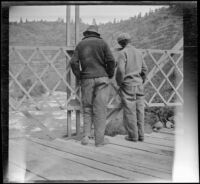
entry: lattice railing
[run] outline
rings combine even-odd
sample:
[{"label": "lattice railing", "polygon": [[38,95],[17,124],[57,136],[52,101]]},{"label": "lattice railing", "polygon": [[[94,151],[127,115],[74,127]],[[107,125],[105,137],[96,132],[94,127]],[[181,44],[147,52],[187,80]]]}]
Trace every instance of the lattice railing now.
[{"label": "lattice railing", "polygon": [[[145,49],[139,49],[142,53],[144,59],[149,71],[148,72],[147,79],[144,85],[145,93],[145,102],[146,106],[176,106],[183,105],[183,51],[175,50],[161,50],[149,49],[143,50]],[[114,108],[118,102],[119,104],[119,98],[114,94],[111,99],[109,103],[109,108]]]},{"label": "lattice railing", "polygon": [[[171,106],[182,105],[183,103],[183,51],[170,50],[166,51],[154,50],[142,50],[144,58],[148,57],[149,56],[151,61],[152,60],[154,65],[153,67],[148,74],[148,79],[145,84],[146,94],[148,94],[148,85],[152,85],[153,89],[154,89],[154,93],[150,98],[148,101],[146,97],[146,102],[147,106],[160,106],[164,105]],[[149,61],[147,59],[146,61],[147,65],[149,65]],[[157,68],[156,72],[155,72],[154,68]],[[158,96],[157,100],[156,96]]]},{"label": "lattice railing", "polygon": [[[73,48],[45,47],[10,47],[9,57],[10,55],[9,64],[10,67],[9,72],[10,80],[9,84],[10,96],[10,107],[14,110],[18,110],[25,104],[30,104],[39,110],[45,104],[49,107],[48,96],[51,96],[55,101],[60,109],[80,109],[81,102],[79,86],[75,86],[75,79],[69,66],[70,53],[68,51],[73,50]],[[147,106],[174,106],[183,104],[183,51],[171,50],[152,50],[148,49],[146,50],[141,50],[142,53],[149,70],[147,80],[145,83],[146,103]],[[57,91],[62,91],[64,96],[61,100],[57,99],[56,95],[52,95]],[[108,107],[116,100],[116,95],[114,95],[110,100]],[[38,96],[42,96],[42,103],[38,103]],[[43,95],[44,90],[48,95]],[[166,63],[165,66],[161,65],[162,63]],[[66,91],[68,92],[68,97],[66,92]]]},{"label": "lattice railing", "polygon": [[[48,100],[48,96],[52,96],[53,99],[57,102],[60,109],[80,109],[80,105],[71,105],[71,102],[77,104],[80,102],[79,87],[75,87],[75,80],[69,65],[70,54],[68,52],[67,48],[49,47],[11,47],[9,54],[9,73],[10,79],[9,83],[10,93],[10,99],[12,100],[9,104],[12,109],[17,110],[25,103],[30,102],[33,104],[36,109],[41,110],[43,105],[44,104],[49,105]],[[56,98],[53,94],[57,91],[61,91],[60,90],[64,92],[66,98],[61,101]],[[42,99],[43,103],[42,105],[37,103],[38,95],[42,95]],[[43,94],[44,90],[48,95],[43,95]],[[40,91],[36,89],[39,87]],[[66,92],[66,91],[68,92],[68,97]],[[57,89],[61,86],[59,90]]]},{"label": "lattice railing", "polygon": [[[76,85],[75,78],[69,65],[69,61],[74,48],[70,47],[9,47],[9,104],[10,110],[19,111],[36,109],[41,110],[48,109],[48,111],[61,110],[67,110],[68,126],[68,135],[71,136],[71,114],[72,110],[76,110],[77,131],[80,131],[80,122],[81,98],[80,87]],[[156,50],[149,49],[143,50],[141,49],[142,54],[148,68],[147,80],[145,83],[145,102],[146,106],[172,106],[183,105],[183,51],[175,50]],[[111,93],[110,100],[108,104],[108,109],[119,109],[120,105],[120,99],[114,86],[116,85],[110,85]],[[113,78],[111,84],[115,83]],[[112,112],[109,116],[111,117]]]}]

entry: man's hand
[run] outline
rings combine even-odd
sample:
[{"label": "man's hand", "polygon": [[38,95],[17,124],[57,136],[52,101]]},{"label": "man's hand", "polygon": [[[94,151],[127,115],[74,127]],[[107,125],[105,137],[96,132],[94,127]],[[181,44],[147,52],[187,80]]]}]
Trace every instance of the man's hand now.
[{"label": "man's hand", "polygon": [[144,84],[146,80],[146,77],[142,77],[143,83]]},{"label": "man's hand", "polygon": [[146,79],[146,75],[142,72],[141,71],[140,75],[143,81],[143,85],[145,83]]},{"label": "man's hand", "polygon": [[117,91],[118,91],[120,87],[117,85],[111,82],[110,85]]}]

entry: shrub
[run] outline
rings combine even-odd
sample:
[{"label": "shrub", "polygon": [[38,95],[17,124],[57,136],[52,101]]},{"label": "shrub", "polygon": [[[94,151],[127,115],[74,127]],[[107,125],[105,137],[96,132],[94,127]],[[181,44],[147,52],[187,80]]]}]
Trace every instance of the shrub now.
[{"label": "shrub", "polygon": [[123,125],[123,119],[121,118],[117,119],[114,119],[107,124],[105,132],[105,135],[114,136],[119,134],[124,135],[126,134],[126,131]]}]

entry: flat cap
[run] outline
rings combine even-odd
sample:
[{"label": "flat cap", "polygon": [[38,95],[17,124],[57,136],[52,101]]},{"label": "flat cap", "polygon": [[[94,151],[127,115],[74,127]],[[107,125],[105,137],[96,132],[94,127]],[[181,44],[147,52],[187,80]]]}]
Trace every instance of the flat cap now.
[{"label": "flat cap", "polygon": [[119,42],[123,40],[129,40],[130,42],[131,38],[130,35],[127,33],[121,33],[117,38],[118,43]]}]

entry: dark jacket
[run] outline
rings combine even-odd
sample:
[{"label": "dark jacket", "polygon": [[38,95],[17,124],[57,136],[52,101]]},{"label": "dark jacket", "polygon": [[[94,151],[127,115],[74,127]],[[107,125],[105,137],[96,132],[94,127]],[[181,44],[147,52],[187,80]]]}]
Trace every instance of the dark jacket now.
[{"label": "dark jacket", "polygon": [[115,66],[115,61],[110,49],[109,48],[106,42],[100,37],[96,35],[90,35],[85,37],[84,37],[81,42],[79,42],[75,49],[74,53],[70,61],[71,66],[73,72],[77,78],[78,79],[96,78],[99,77],[107,77],[112,78],[114,74]]},{"label": "dark jacket", "polygon": [[126,47],[120,51],[118,56],[117,63],[116,79],[117,83],[120,87],[122,85],[126,85],[135,86],[140,85],[145,82],[147,71],[147,67],[143,59],[141,54],[136,48],[129,44]]}]

